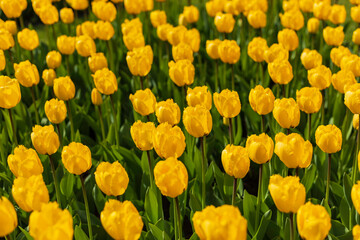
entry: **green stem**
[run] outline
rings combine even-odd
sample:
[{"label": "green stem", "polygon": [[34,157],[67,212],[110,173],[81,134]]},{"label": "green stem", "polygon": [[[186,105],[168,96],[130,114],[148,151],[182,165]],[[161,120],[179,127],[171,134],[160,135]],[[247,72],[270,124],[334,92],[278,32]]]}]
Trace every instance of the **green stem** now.
[{"label": "green stem", "polygon": [[11,234],[7,234],[9,235],[5,236],[5,240],[12,240]]},{"label": "green stem", "polygon": [[265,87],[264,84],[265,84],[264,81],[264,72],[263,67],[261,62],[259,62],[258,65],[259,67],[260,81],[261,86]]},{"label": "green stem", "polygon": [[105,130],[103,120],[101,108],[100,106],[96,106],[97,111],[98,111],[100,123],[102,136],[103,141],[105,141],[106,137],[105,136]]},{"label": "green stem", "polygon": [[25,27],[23,18],[23,14],[21,14],[19,18],[20,22],[21,29],[24,29]]},{"label": "green stem", "polygon": [[68,76],[71,76],[70,67],[69,58],[71,57],[69,55],[65,55],[65,57],[67,72]]},{"label": "green stem", "polygon": [[152,188],[153,184],[153,176],[152,167],[151,160],[150,151],[148,150],[147,152],[146,150],[148,162],[149,167],[149,171],[150,185]]},{"label": "green stem", "polygon": [[311,136],[311,115],[309,112],[308,117],[308,129],[307,140],[309,140],[310,142]]},{"label": "green stem", "polygon": [[70,140],[73,141],[74,139],[74,125],[72,115],[70,104],[70,100],[69,100],[65,102],[67,103],[66,104],[68,109],[68,115],[70,122],[71,136]]},{"label": "green stem", "polygon": [[14,120],[13,121],[12,110],[10,109],[8,109],[10,120],[13,133],[13,141],[17,147],[18,143],[16,131],[16,128]]},{"label": "green stem", "polygon": [[255,224],[255,230],[257,230],[259,226],[260,216],[261,203],[262,199],[261,193],[262,183],[262,169],[263,165],[261,164],[260,163],[259,170],[259,179],[258,188],[257,203],[256,207]]},{"label": "green stem", "polygon": [[62,207],[61,202],[60,193],[59,184],[56,177],[56,172],[53,160],[51,156],[52,155],[48,155],[51,168],[53,178],[55,187],[56,197],[58,203],[60,208]]},{"label": "green stem", "polygon": [[177,220],[178,228],[178,234],[179,238],[177,239],[182,240],[182,229],[181,224],[182,226],[181,222],[180,209],[178,197],[174,198],[175,200]]},{"label": "green stem", "polygon": [[107,40],[109,41],[106,41],[107,48],[109,53],[110,69],[110,70],[114,72],[115,71],[113,57],[113,52],[111,44],[111,40]]},{"label": "green stem", "polygon": [[233,144],[234,140],[233,131],[232,118],[229,118],[229,134],[230,144]]},{"label": "green stem", "polygon": [[324,108],[325,102],[325,88],[322,92],[323,100],[321,107],[321,125],[323,125],[325,120],[325,106]]},{"label": "green stem", "polygon": [[40,123],[40,119],[38,111],[36,105],[36,101],[34,89],[34,86],[33,86],[31,87],[30,88],[30,89],[32,97],[34,107],[36,122],[37,125],[41,124]]},{"label": "green stem", "polygon": [[285,85],[284,84],[280,85],[282,86],[282,93],[284,98],[286,98],[286,92]]},{"label": "green stem", "polygon": [[31,50],[30,53],[30,57],[31,63],[34,63],[34,57],[33,50]]},{"label": "green stem", "polygon": [[237,187],[237,178],[234,177],[233,184],[232,200],[232,205],[235,206],[236,193]]},{"label": "green stem", "polygon": [[51,27],[52,27],[53,35],[53,42],[56,43],[57,41],[57,36],[55,28],[55,24],[52,24]]},{"label": "green stem", "polygon": [[201,165],[202,173],[202,199],[201,203],[202,205],[202,209],[204,209],[206,205],[206,184],[205,180],[206,168],[206,151],[205,147],[206,143],[206,136],[202,136],[204,137],[200,138],[201,143],[202,159]]},{"label": "green stem", "polygon": [[46,25],[46,29],[48,40],[48,48],[49,50],[52,49],[52,45],[51,42],[52,44],[50,33],[50,29],[49,25]]},{"label": "green stem", "polygon": [[83,175],[79,175],[81,182],[82,189],[84,200],[85,207],[87,220],[89,235],[90,240],[93,240],[92,229],[90,214],[88,201],[85,187]]},{"label": "green stem", "polygon": [[113,95],[110,95],[111,104],[113,112],[114,121],[115,131],[115,135],[116,145],[119,145],[119,139],[118,128],[117,117],[117,113],[115,107],[114,101],[113,99]]},{"label": "green stem", "polygon": [[60,129],[60,125],[59,124],[55,124],[58,134],[60,143],[60,145],[59,149],[62,149],[63,143],[63,137],[62,133]]},{"label": "green stem", "polygon": [[261,115],[261,133],[265,133],[265,116],[263,115]]},{"label": "green stem", "polygon": [[291,212],[289,213],[290,223],[290,240],[295,240],[296,229],[295,224],[294,217],[296,216]]},{"label": "green stem", "polygon": [[231,68],[232,78],[232,90],[235,90],[235,79],[234,74],[235,76],[234,71],[234,64],[231,64]]},{"label": "green stem", "polygon": [[139,76],[140,82],[140,89],[143,90],[144,89],[143,84],[143,77]]},{"label": "green stem", "polygon": [[218,60],[215,60],[215,92],[218,92],[219,91],[219,87],[218,72]]},{"label": "green stem", "polygon": [[352,180],[353,186],[356,183],[358,170],[358,156],[360,148],[360,127],[359,130],[357,132],[357,144],[355,157],[353,167]]},{"label": "green stem", "polygon": [[327,176],[326,189],[325,202],[328,206],[329,193],[330,176],[331,174],[331,155],[329,152],[328,157],[328,163]]}]

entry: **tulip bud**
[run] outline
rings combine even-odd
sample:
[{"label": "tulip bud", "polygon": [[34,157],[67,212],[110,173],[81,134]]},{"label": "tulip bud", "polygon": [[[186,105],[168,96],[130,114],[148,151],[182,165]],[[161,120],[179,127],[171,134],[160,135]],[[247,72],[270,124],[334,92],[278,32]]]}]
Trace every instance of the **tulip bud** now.
[{"label": "tulip bud", "polygon": [[140,14],[142,9],[144,9],[143,4],[144,6],[144,1],[142,0],[124,0],[124,6],[127,13],[130,14],[135,15]]},{"label": "tulip bud", "polygon": [[189,60],[192,62],[193,62],[193,52],[190,46],[187,44],[183,42],[177,45],[172,47],[172,55],[175,61],[176,62],[180,60],[188,59]]},{"label": "tulip bud", "polygon": [[180,60],[175,63],[174,61],[169,62],[169,75],[171,79],[177,86],[181,87],[185,85],[190,85],[194,82],[195,70],[194,66],[191,62],[191,61],[186,59],[184,60]]},{"label": "tulip bud", "polygon": [[54,79],[56,78],[56,71],[55,73],[54,69],[44,69],[43,73],[42,74],[42,78],[47,86],[52,87],[54,83]]},{"label": "tulip bud", "polygon": [[183,12],[186,22],[191,24],[192,23],[196,23],[198,21],[199,17],[199,10],[193,5],[189,6],[185,6]]},{"label": "tulip bud", "polygon": [[4,237],[8,235],[14,231],[18,224],[18,221],[16,212],[14,207],[12,204],[6,197],[2,196],[0,199],[0,218],[2,223],[0,226],[0,237]]},{"label": "tulip bud", "polygon": [[286,28],[298,31],[299,30],[304,27],[304,17],[300,10],[293,10],[289,11],[285,11],[285,13],[283,14],[279,13],[280,17],[281,23],[284,28]]},{"label": "tulip bud", "polygon": [[59,124],[65,120],[67,112],[67,109],[65,103],[61,100],[59,100],[54,98],[50,100],[45,102],[45,113],[50,122],[55,124]]},{"label": "tulip bud", "polygon": [[341,150],[342,142],[342,135],[341,130],[334,125],[320,125],[316,130],[315,135],[316,143],[320,149],[324,152],[329,153],[335,153]]},{"label": "tulip bud", "polygon": [[72,9],[73,8],[65,8],[67,7],[60,9],[60,18],[63,23],[68,24],[69,24],[73,23],[74,19],[74,13]]},{"label": "tulip bud", "polygon": [[92,10],[96,17],[102,20],[102,21],[106,21],[111,22],[115,20],[117,14],[117,10],[113,3],[105,1],[95,1],[93,2],[92,3]]},{"label": "tulip bud", "polygon": [[328,20],[329,17],[331,12],[331,8],[330,1],[317,1],[319,2],[315,2],[313,6],[313,13],[316,18],[320,20]]},{"label": "tulip bud", "polygon": [[268,88],[264,89],[261,85],[257,85],[256,87],[250,90],[249,99],[250,104],[252,109],[260,115],[265,115],[269,113],[273,110],[274,106],[275,97],[272,91]]},{"label": "tulip bud", "polygon": [[351,17],[354,22],[359,23],[360,23],[360,6],[358,5],[359,6],[355,6],[351,7]]},{"label": "tulip bud", "polygon": [[307,28],[309,33],[313,34],[317,33],[317,30],[318,32],[320,22],[319,21],[317,18],[310,18],[307,23]]},{"label": "tulip bud", "polygon": [[248,47],[247,52],[250,58],[256,62],[261,62],[265,60],[265,56],[264,54],[268,49],[267,43],[265,39],[261,37],[256,37],[252,39],[252,40],[248,45]]},{"label": "tulip bud", "polygon": [[35,149],[38,153],[43,154],[51,155],[57,152],[58,149],[60,145],[59,138],[57,134],[54,130],[54,129],[53,125],[48,125],[43,127],[39,125],[35,125],[32,129],[31,137],[32,143]]},{"label": "tulip bud", "polygon": [[146,116],[150,114],[155,112],[156,98],[155,96],[149,88],[148,88],[144,90],[138,90],[134,95],[130,94],[129,98],[132,103],[133,107],[135,111],[143,116]]},{"label": "tulip bud", "polygon": [[201,40],[200,37],[200,33],[196,28],[192,28],[192,29],[186,31],[184,35],[183,42],[189,45],[191,48],[193,52],[198,52],[200,48],[200,44]]},{"label": "tulip bud", "polygon": [[59,21],[59,13],[57,8],[53,5],[51,5],[47,6],[41,7],[39,15],[41,21],[46,25],[50,25],[54,24]]},{"label": "tulip bud", "polygon": [[289,61],[287,60],[284,60],[280,61],[274,61],[268,64],[268,71],[271,78],[275,83],[285,85],[289,83],[293,78],[293,70],[291,65]]},{"label": "tulip bud", "polygon": [[33,175],[37,175],[42,174],[43,170],[43,167],[41,162],[35,150],[31,149],[28,149],[22,145],[18,145],[14,150],[14,154],[10,154],[7,159],[8,164],[11,171],[15,176],[16,177],[23,177],[27,178]]},{"label": "tulip bud", "polygon": [[126,61],[129,69],[131,73],[135,76],[139,76],[143,77],[148,75],[151,70],[152,65],[153,61],[153,53],[152,49],[150,45],[147,45],[147,46],[139,48],[135,48],[131,51],[127,51]]},{"label": "tulip bud", "polygon": [[223,33],[230,33],[233,31],[235,23],[235,20],[232,14],[228,13],[224,13],[218,12],[215,17],[214,19],[214,23],[218,32]]},{"label": "tulip bud", "polygon": [[143,224],[142,219],[140,215],[135,207],[132,202],[128,201],[121,202],[117,200],[113,199],[109,199],[105,204],[104,210],[100,213],[100,218],[102,225],[108,234],[114,239],[139,239],[143,228]]},{"label": "tulip bud", "polygon": [[306,168],[310,165],[312,158],[313,150],[313,146],[309,141],[305,141],[300,135],[296,133],[292,133],[288,135],[286,135],[281,132],[275,135],[275,153],[284,164],[289,168]]},{"label": "tulip bud", "polygon": [[56,69],[57,68],[61,65],[62,57],[60,53],[56,51],[51,51],[47,54],[46,58],[46,62],[48,67],[52,69]]},{"label": "tulip bud", "polygon": [[86,35],[84,35],[76,37],[76,46],[75,44],[76,49],[79,54],[80,55],[84,57],[88,57],[92,54],[96,52],[96,46],[94,40],[90,37]]},{"label": "tulip bud", "polygon": [[99,91],[95,88],[94,87],[91,93],[91,100],[94,105],[98,106],[102,104],[103,102],[102,97]]},{"label": "tulip bud", "polygon": [[14,47],[15,44],[14,39],[12,35],[8,30],[4,29],[0,29],[0,49],[3,50],[7,50],[13,47]]},{"label": "tulip bud", "polygon": [[244,178],[248,172],[250,167],[250,160],[248,154],[247,149],[241,146],[237,146],[228,144],[222,152],[221,158],[222,164],[226,173],[231,176],[237,178]]},{"label": "tulip bud", "polygon": [[270,179],[268,189],[275,204],[279,211],[286,213],[296,213],[301,206],[305,204],[306,192],[304,185],[300,183],[299,177],[295,176],[288,176],[284,178],[277,174],[270,176]]},{"label": "tulip bud", "polygon": [[[216,208],[213,206],[208,206],[201,211],[197,211],[193,216],[192,220],[194,225],[194,229],[196,233],[200,239],[209,239],[246,240],[247,238],[247,221],[241,214],[239,208],[234,206],[228,205],[223,205]],[[219,224],[219,220],[221,220],[221,224]]]},{"label": "tulip bud", "polygon": [[54,82],[54,88],[53,86],[54,92],[56,97],[61,100],[66,101],[73,99],[75,95],[75,86],[69,76],[65,76],[67,77],[60,77],[55,79]]},{"label": "tulip bud", "polygon": [[63,210],[59,207],[57,202],[48,202],[50,203],[43,204],[40,211],[35,211],[30,214],[29,223],[29,232],[31,236],[35,239],[56,239],[69,240],[73,239],[73,220],[70,212],[66,209]]},{"label": "tulip bud", "polygon": [[344,100],[345,104],[353,114],[359,114],[360,112],[360,104],[358,100],[360,95],[360,83],[354,83],[356,84],[348,85],[346,86],[345,91],[345,98]]},{"label": "tulip bud", "polygon": [[265,60],[268,64],[269,63],[276,61],[288,61],[289,57],[289,52],[280,44],[275,44],[277,43],[273,44],[265,51],[265,56],[264,54]]},{"label": "tulip bud", "polygon": [[301,89],[296,91],[296,93],[297,103],[301,111],[303,111],[308,114],[315,113],[319,111],[321,107],[323,100],[322,95],[319,89],[314,87],[305,87]]},{"label": "tulip bud", "polygon": [[343,42],[345,36],[343,30],[343,26],[341,26],[334,28],[327,26],[323,31],[323,36],[326,43],[331,46],[340,46]]},{"label": "tulip bud", "polygon": [[347,47],[342,46],[331,48],[330,57],[332,61],[336,66],[340,67],[342,58],[346,56],[348,56],[352,55],[350,51]]},{"label": "tulip bud", "polygon": [[8,18],[17,18],[21,15],[23,10],[25,10],[27,6],[27,2],[26,1],[24,6],[23,4],[21,3],[25,1],[13,0],[2,0],[0,3],[0,7],[3,12],[6,16]]},{"label": "tulip bud", "polygon": [[207,86],[199,86],[192,89],[190,88],[187,89],[187,94],[186,98],[187,102],[188,105],[194,107],[198,105],[201,105],[205,107],[206,109],[211,110],[212,106],[212,97],[210,91],[209,91]]},{"label": "tulip bud", "polygon": [[153,138],[153,142],[154,148],[156,152],[161,158],[165,159],[170,157],[179,158],[183,154],[186,145],[185,141],[185,137],[181,129],[177,126],[172,126],[166,122],[158,125],[154,132]]},{"label": "tulip bud", "polygon": [[158,36],[160,40],[165,41],[167,41],[167,36],[169,31],[170,32],[172,30],[173,26],[171,24],[167,23],[160,25],[157,27],[157,36]]},{"label": "tulip bud", "polygon": [[155,129],[155,126],[153,122],[149,122],[145,123],[138,120],[131,126],[130,130],[131,136],[137,148],[138,148],[143,151],[148,151],[152,149],[153,147],[153,137]]},{"label": "tulip bud", "polygon": [[174,99],[168,99],[165,101],[157,102],[155,107],[156,111],[155,112],[158,122],[161,123],[167,122],[171,125],[175,125],[179,123],[180,121],[181,115],[179,106],[172,100]]},{"label": "tulip bud", "polygon": [[250,25],[255,29],[264,28],[266,25],[267,24],[266,15],[263,11],[259,10],[253,10],[249,12],[247,16],[247,19]]},{"label": "tulip bud", "polygon": [[288,51],[292,51],[296,49],[299,45],[299,40],[297,35],[295,31],[290,29],[284,29],[280,31],[279,31],[277,36],[278,40],[278,42],[284,46],[284,48],[288,50]]},{"label": "tulip bud", "polygon": [[354,114],[353,117],[353,128],[357,130],[359,129],[359,114]]},{"label": "tulip bud", "polygon": [[179,44],[179,43],[183,41],[185,33],[188,30],[183,26],[181,25],[176,27],[170,28],[168,29],[167,36],[167,40],[171,45],[175,46]]},{"label": "tulip bud", "polygon": [[57,47],[60,52],[65,55],[72,55],[75,50],[75,37],[65,36],[67,35],[62,35],[57,38]]},{"label": "tulip bud", "polygon": [[98,70],[100,70],[104,68],[108,68],[108,63],[106,58],[102,52],[98,52],[100,53],[95,53],[91,54],[91,55],[88,59],[88,61],[89,67],[92,73],[94,73]]},{"label": "tulip bud", "polygon": [[209,16],[211,17],[215,17],[217,13],[222,12],[223,10],[225,1],[221,0],[215,0],[211,1],[207,1],[206,4],[206,10]]},{"label": "tulip bud", "polygon": [[188,173],[185,165],[174,157],[170,157],[165,160],[161,161],[157,163],[154,169],[154,176],[156,185],[160,190],[162,195],[173,198],[177,197],[183,193],[186,189],[188,185]]},{"label": "tulip bud", "polygon": [[280,99],[276,99],[274,103],[273,115],[275,119],[282,128],[289,128],[298,126],[300,121],[300,111],[299,107],[293,98],[284,98]]},{"label": "tulip bud", "polygon": [[240,48],[234,40],[224,40],[219,44],[218,49],[219,54],[221,61],[223,61],[225,63],[234,64],[238,62],[240,58]]},{"label": "tulip bud", "polygon": [[210,57],[211,58],[215,60],[220,58],[218,48],[221,42],[221,40],[217,39],[213,40],[207,40],[206,43],[206,51],[207,53]]},{"label": "tulip bud", "polygon": [[69,145],[64,147],[61,154],[62,162],[63,163],[66,170],[73,174],[80,175],[90,169],[92,165],[91,155],[91,151],[90,150],[87,146],[80,143],[72,142]]},{"label": "tulip bud", "polygon": [[48,190],[43,179],[42,174],[39,175],[35,175],[28,177],[30,178],[19,177],[15,179],[12,188],[12,194],[14,199],[21,209],[27,212],[30,212],[34,210],[40,211],[42,203],[49,203],[49,195]]},{"label": "tulip bud", "polygon": [[165,11],[155,10],[150,13],[150,19],[153,27],[155,28],[159,27],[159,26],[167,23],[167,18],[166,13]]},{"label": "tulip bud", "polygon": [[18,80],[9,78],[8,76],[0,76],[0,107],[2,108],[9,109],[14,107],[19,103],[21,99],[21,95],[20,86]]},{"label": "tulip bud", "polygon": [[307,48],[305,48],[302,53],[300,58],[302,63],[306,70],[307,70],[318,67],[318,66],[322,65],[322,57],[320,53],[319,53],[315,50],[311,50]]},{"label": "tulip bud", "polygon": [[353,228],[352,232],[353,236],[353,239],[355,240],[359,240],[360,238],[360,225],[355,225]]},{"label": "tulip bud", "polygon": [[29,63],[31,62],[27,60],[25,61],[18,63],[20,64],[14,63],[15,76],[16,78],[20,83],[22,85],[25,87],[31,87],[38,84],[39,82],[39,73],[37,67],[33,64]]},{"label": "tulip bud", "polygon": [[254,162],[258,164],[263,164],[271,160],[271,159],[273,155],[274,147],[274,143],[272,139],[267,135],[265,133],[261,133],[263,134],[257,135],[253,134],[247,138],[246,145],[247,151],[250,159]]},{"label": "tulip bud", "polygon": [[95,177],[96,183],[102,192],[109,196],[119,196],[123,194],[127,188],[129,182],[129,178],[127,173],[125,169],[119,162],[115,161],[114,163],[105,162],[101,162],[98,166],[95,172]]},{"label": "tulip bud", "polygon": [[209,110],[204,107],[205,106],[197,105],[199,106],[191,107],[191,106],[184,109],[183,114],[183,121],[185,128],[189,134],[197,138],[201,137],[206,136],[211,132],[212,128],[212,118]]},{"label": "tulip bud", "polygon": [[[308,201],[305,205],[303,205],[298,209],[296,223],[297,221],[297,226],[300,236],[304,239],[325,239],[328,234],[331,227],[331,219],[327,211],[323,206],[319,205],[315,205]],[[316,229],[316,231],[313,230]]]},{"label": "tulip bud", "polygon": [[344,5],[341,5],[335,4],[331,6],[331,12],[330,10],[329,20],[335,25],[344,23],[346,19],[346,10]]},{"label": "tulip bud", "polygon": [[227,118],[232,118],[237,116],[240,112],[241,108],[241,104],[239,96],[237,92],[235,91],[231,91],[227,89],[226,89],[218,93],[214,93],[213,97],[215,106],[221,116]]},{"label": "tulip bud", "polygon": [[332,84],[334,88],[338,91],[343,94],[345,93],[345,89],[350,86],[356,83],[358,83],[357,82],[354,75],[351,71],[347,70],[341,70],[336,73],[332,75]]},{"label": "tulip bud", "polygon": [[36,30],[31,30],[27,28],[25,28],[17,34],[19,45],[24,49],[31,51],[38,47],[39,45],[39,39]]},{"label": "tulip bud", "polygon": [[115,32],[115,31],[111,23],[107,21],[97,21],[94,27],[94,33],[96,38],[107,41],[111,39],[114,36]]},{"label": "tulip bud", "polygon": [[99,92],[106,95],[110,95],[114,93],[118,90],[118,85],[117,80],[115,75],[112,71],[107,68],[102,68],[104,69],[98,70],[96,71],[94,75],[92,75],[95,83],[95,87],[99,90]]},{"label": "tulip bud", "polygon": [[331,83],[331,77],[332,79],[331,71],[330,69],[323,65],[321,65],[308,71],[308,80],[311,86],[314,87],[315,87],[321,90],[325,89],[329,87]]}]

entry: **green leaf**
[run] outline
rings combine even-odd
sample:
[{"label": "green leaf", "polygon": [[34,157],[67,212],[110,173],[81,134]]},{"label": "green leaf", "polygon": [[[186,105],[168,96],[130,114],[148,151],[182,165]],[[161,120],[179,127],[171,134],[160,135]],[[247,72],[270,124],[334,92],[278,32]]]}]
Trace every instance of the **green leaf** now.
[{"label": "green leaf", "polygon": [[349,221],[350,207],[349,207],[345,198],[346,197],[342,198],[339,209],[340,213],[340,217],[343,224],[348,228],[349,228]]},{"label": "green leaf", "polygon": [[251,235],[253,236],[255,233],[254,225],[255,221],[256,202],[256,197],[250,194],[245,190],[244,192],[243,207],[244,212],[244,216],[248,221],[248,229]]},{"label": "green leaf", "polygon": [[345,198],[347,202],[349,207],[353,207],[352,206],[351,192],[352,186],[351,181],[349,175],[345,173],[344,172],[343,181],[343,187]]},{"label": "green leaf", "polygon": [[190,198],[189,203],[190,207],[193,212],[200,211],[202,210],[201,203],[200,201],[193,192],[194,191],[190,191],[189,196],[190,194]]},{"label": "green leaf", "polygon": [[75,240],[86,240],[90,239],[88,237],[82,229],[81,227],[77,226],[75,226],[75,230],[74,234]]},{"label": "green leaf", "polygon": [[146,192],[145,197],[144,208],[150,222],[155,223],[157,222],[159,218],[158,211],[158,203],[156,195],[156,189],[152,187],[149,187]]},{"label": "green leaf", "polygon": [[157,239],[161,239],[170,240],[170,237],[165,233],[167,232],[163,231],[155,225],[154,225],[150,223],[149,224],[150,230],[153,236]]},{"label": "green leaf", "polygon": [[24,229],[22,227],[18,226],[21,231],[25,236],[27,240],[32,240],[34,239],[30,236],[29,232],[28,232]]},{"label": "green leaf", "polygon": [[104,207],[106,200],[101,191],[96,184],[95,184],[93,188],[92,195],[98,212],[100,213],[104,208]]},{"label": "green leaf", "polygon": [[312,163],[306,170],[305,168],[305,173],[303,178],[302,179],[302,183],[305,187],[307,193],[308,193],[315,181],[316,173],[316,168]]},{"label": "green leaf", "polygon": [[66,172],[63,178],[61,179],[60,186],[61,193],[68,198],[70,197],[73,192],[73,189],[75,181],[75,176],[72,174],[66,171]]},{"label": "green leaf", "polygon": [[270,210],[268,210],[263,216],[260,223],[259,227],[255,235],[252,239],[255,240],[262,240],[264,238],[267,228],[268,224],[269,225],[272,214],[272,211]]}]

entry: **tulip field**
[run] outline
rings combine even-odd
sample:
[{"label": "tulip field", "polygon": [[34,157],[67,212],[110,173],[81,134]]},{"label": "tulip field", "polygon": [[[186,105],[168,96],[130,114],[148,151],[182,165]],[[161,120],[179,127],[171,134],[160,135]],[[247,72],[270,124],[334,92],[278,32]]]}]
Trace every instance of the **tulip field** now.
[{"label": "tulip field", "polygon": [[13,240],[104,240],[169,239],[210,240],[301,240],[360,240],[360,134],[359,125],[360,103],[360,0],[0,0],[0,239]]}]

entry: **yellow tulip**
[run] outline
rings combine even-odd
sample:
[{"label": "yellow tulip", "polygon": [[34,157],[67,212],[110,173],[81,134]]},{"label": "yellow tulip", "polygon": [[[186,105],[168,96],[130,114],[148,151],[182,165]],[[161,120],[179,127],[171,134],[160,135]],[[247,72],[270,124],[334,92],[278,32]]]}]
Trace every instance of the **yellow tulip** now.
[{"label": "yellow tulip", "polygon": [[213,97],[215,106],[221,116],[227,118],[232,118],[237,116],[240,112],[241,108],[241,104],[239,96],[237,92],[235,91],[231,91],[227,89],[226,89],[218,93],[214,93]]},{"label": "yellow tulip", "polygon": [[187,102],[188,105],[194,107],[198,105],[201,105],[205,107],[206,109],[211,110],[212,106],[212,97],[210,91],[209,91],[207,86],[200,86],[193,88],[193,89],[189,87],[187,90],[187,94],[186,98]]},{"label": "yellow tulip", "polygon": [[11,171],[15,176],[16,177],[23,177],[27,178],[33,175],[37,175],[42,174],[43,170],[43,166],[35,150],[30,148],[29,149],[23,146],[24,145],[18,145],[14,150],[14,154],[10,154],[7,159],[7,162]]},{"label": "yellow tulip", "polygon": [[331,84],[331,80],[332,76],[331,70],[327,67],[323,65],[316,67],[309,70],[308,73],[308,80],[311,86],[314,87],[315,87],[321,90],[328,88]]},{"label": "yellow tulip", "polygon": [[327,153],[335,153],[341,150],[342,142],[342,135],[341,130],[334,125],[321,125],[316,129],[315,136],[317,146],[324,152]]},{"label": "yellow tulip", "polygon": [[80,175],[90,169],[92,165],[91,152],[89,148],[85,145],[81,144],[82,143],[71,142],[69,145],[64,147],[61,154],[62,163],[63,163],[66,170],[73,174]]},{"label": "yellow tulip", "polygon": [[276,99],[274,103],[273,115],[275,119],[282,128],[289,128],[298,126],[300,121],[300,111],[299,107],[293,98],[284,98],[280,99]]},{"label": "yellow tulip", "polygon": [[157,102],[155,106],[155,112],[158,122],[161,123],[167,122],[171,125],[175,125],[179,123],[180,121],[181,115],[179,106],[172,100],[174,99],[168,99],[165,101]]},{"label": "yellow tulip", "polygon": [[35,125],[32,129],[31,137],[32,143],[35,149],[38,153],[43,154],[51,155],[57,152],[58,149],[60,145],[59,138],[57,134],[54,130],[54,129],[53,125],[48,125],[43,127],[39,125]]},{"label": "yellow tulip", "polygon": [[150,114],[155,112],[156,98],[155,96],[149,88],[148,88],[144,90],[138,90],[134,95],[130,94],[129,98],[132,103],[133,107],[135,111],[143,116],[146,116]]},{"label": "yellow tulip", "polygon": [[244,178],[248,172],[250,167],[250,160],[248,154],[247,149],[241,146],[237,146],[228,144],[222,152],[221,159],[224,169],[227,174],[236,178]]},{"label": "yellow tulip", "polygon": [[14,63],[15,76],[16,78],[22,86],[27,87],[31,87],[38,84],[40,79],[39,77],[39,73],[37,68],[36,65],[29,63],[31,62],[27,60],[25,61],[18,63],[20,64]]},{"label": "yellow tulip", "polygon": [[138,120],[131,126],[130,130],[131,136],[137,148],[138,148],[143,151],[149,151],[149,150],[153,149],[153,138],[155,130],[155,126],[153,122],[149,122],[145,123]]},{"label": "yellow tulip", "polygon": [[319,111],[323,102],[323,98],[321,93],[320,90],[314,87],[305,87],[301,89],[296,91],[296,97],[297,103],[301,111],[303,111],[308,114],[315,113]]},{"label": "yellow tulip", "polygon": [[0,107],[2,108],[9,109],[14,107],[19,103],[21,99],[21,95],[20,86],[18,80],[9,78],[8,76],[0,76]]},{"label": "yellow tulip", "polygon": [[60,77],[55,79],[54,82],[54,87],[53,85],[54,92],[56,97],[61,100],[66,101],[73,99],[75,95],[75,86],[70,77],[66,76],[67,77]]},{"label": "yellow tulip", "polygon": [[275,97],[272,91],[268,88],[264,89],[261,85],[257,85],[256,87],[250,90],[249,98],[249,102],[252,109],[260,115],[265,115],[269,113],[273,110],[274,106]]},{"label": "yellow tulip", "polygon": [[25,28],[17,34],[18,41],[20,46],[24,49],[32,51],[33,50],[39,46],[39,39],[36,30],[31,30],[27,28]]},{"label": "yellow tulip", "polygon": [[201,137],[206,136],[211,132],[212,128],[212,118],[209,110],[204,107],[205,106],[198,105],[194,107],[188,107],[184,109],[183,114],[183,121],[185,128],[190,135],[197,138]]},{"label": "yellow tulip", "polygon": [[0,199],[0,220],[2,224],[0,224],[0,237],[4,237],[8,235],[14,231],[18,224],[17,214],[13,205],[12,204],[6,197],[2,196]]},{"label": "yellow tulip", "polygon": [[105,162],[101,162],[98,166],[94,174],[96,183],[102,192],[109,196],[118,196],[123,194],[127,188],[129,182],[129,178],[127,173],[125,169],[119,162],[115,161],[114,163]]},{"label": "yellow tulip", "polygon": [[110,95],[114,93],[118,90],[118,85],[117,80],[115,75],[112,71],[107,68],[102,68],[101,70],[97,70],[93,76],[94,82],[96,87],[99,91],[101,93],[106,95]]},{"label": "yellow tulip", "polygon": [[263,164],[271,160],[271,159],[273,155],[274,147],[274,143],[272,139],[267,135],[265,133],[261,133],[263,134],[257,135],[253,134],[247,138],[246,145],[249,157],[252,161],[258,164]]}]

